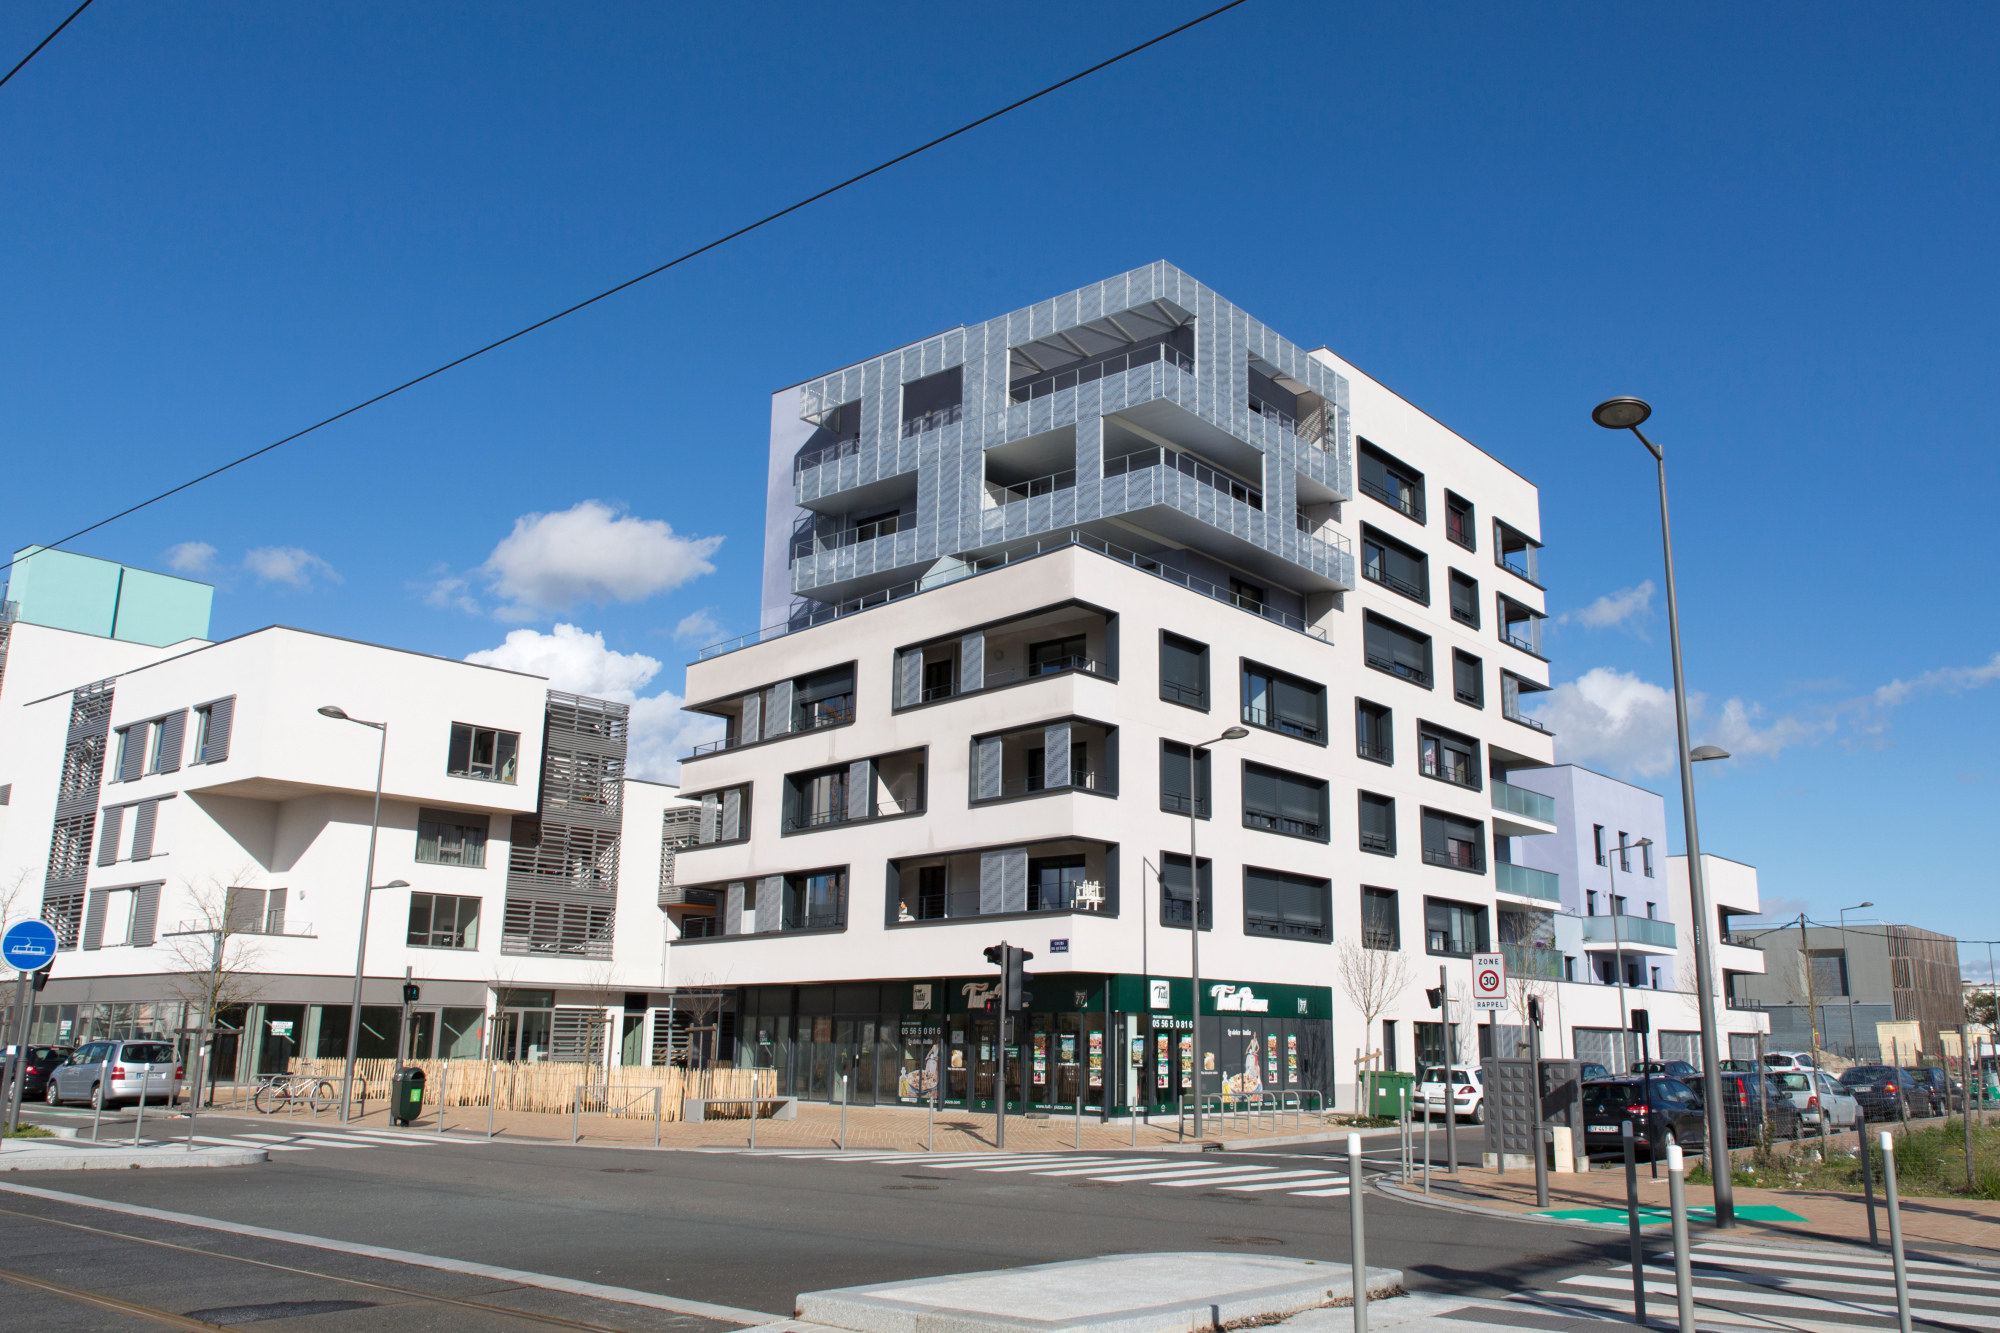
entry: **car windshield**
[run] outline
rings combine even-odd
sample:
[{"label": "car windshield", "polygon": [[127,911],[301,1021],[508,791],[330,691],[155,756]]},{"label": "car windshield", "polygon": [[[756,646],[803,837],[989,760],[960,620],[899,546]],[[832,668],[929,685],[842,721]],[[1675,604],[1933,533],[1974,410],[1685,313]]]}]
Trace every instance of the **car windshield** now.
[{"label": "car windshield", "polygon": [[[1437,1083],[1443,1081],[1444,1075],[1444,1067],[1429,1067],[1424,1070],[1422,1077],[1423,1083]],[[1454,1069],[1451,1073],[1451,1081],[1455,1083],[1463,1083],[1469,1081],[1468,1072],[1462,1069]]]},{"label": "car windshield", "polygon": [[1787,1091],[1811,1091],[1811,1082],[1806,1074],[1793,1072],[1778,1072],[1770,1076],[1778,1088]]},{"label": "car windshield", "polygon": [[124,1062],[144,1064],[172,1064],[175,1058],[172,1046],[165,1043],[153,1042],[126,1043],[122,1046],[119,1057]]},{"label": "car windshield", "polygon": [[1641,1094],[1636,1083],[1612,1080],[1596,1082],[1585,1085],[1583,1092],[1583,1099],[1587,1115],[1610,1110],[1622,1111],[1626,1108],[1641,1103]]},{"label": "car windshield", "polygon": [[1885,1066],[1856,1066],[1844,1072],[1839,1080],[1846,1085],[1854,1085],[1874,1082],[1891,1076],[1896,1072]]}]

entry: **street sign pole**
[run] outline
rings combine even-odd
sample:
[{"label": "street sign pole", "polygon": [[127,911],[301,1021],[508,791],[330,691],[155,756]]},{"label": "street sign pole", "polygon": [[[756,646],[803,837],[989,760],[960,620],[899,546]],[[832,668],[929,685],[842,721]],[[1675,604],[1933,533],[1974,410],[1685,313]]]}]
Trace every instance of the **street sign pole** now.
[{"label": "street sign pole", "polygon": [[32,974],[53,963],[58,943],[53,928],[43,921],[34,919],[14,923],[0,938],[0,958],[18,971],[15,1010],[15,1057],[12,1065],[13,1077],[6,1093],[5,1133],[12,1134],[16,1128],[26,1073],[26,1047],[30,1029],[28,1021],[29,985]]},{"label": "street sign pole", "polygon": [[31,973],[24,971],[18,974],[14,1010],[14,1058],[11,1066],[12,1076],[6,1088],[5,1134],[10,1137],[17,1127],[25,1080],[26,1064],[26,1048],[30,1028],[28,1017],[29,982]]}]

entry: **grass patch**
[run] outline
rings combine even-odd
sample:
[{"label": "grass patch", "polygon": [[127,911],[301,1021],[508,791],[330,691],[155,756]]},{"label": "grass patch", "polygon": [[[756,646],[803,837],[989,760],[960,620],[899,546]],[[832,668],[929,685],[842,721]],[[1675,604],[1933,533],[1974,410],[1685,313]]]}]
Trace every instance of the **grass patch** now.
[{"label": "grass patch", "polygon": [[[1967,1186],[1964,1120],[1955,1119],[1909,1132],[1897,1140],[1898,1191],[1905,1197],[1961,1198],[2000,1201],[2000,1124],[1973,1125],[1972,1182]],[[1788,1154],[1763,1144],[1751,1150],[1748,1161],[1734,1166],[1732,1180],[1740,1187],[1785,1190],[1827,1190],[1860,1194],[1862,1187],[1861,1163],[1852,1133],[1827,1141],[1824,1154],[1816,1137],[1793,1144]],[[1869,1133],[1869,1166],[1878,1198],[1883,1194],[1884,1168],[1877,1130]],[[1704,1162],[1690,1167],[1686,1179],[1693,1184],[1711,1184]]]},{"label": "grass patch", "polygon": [[40,1126],[23,1122],[18,1124],[15,1130],[6,1136],[10,1138],[51,1138],[56,1137],[51,1131]]}]

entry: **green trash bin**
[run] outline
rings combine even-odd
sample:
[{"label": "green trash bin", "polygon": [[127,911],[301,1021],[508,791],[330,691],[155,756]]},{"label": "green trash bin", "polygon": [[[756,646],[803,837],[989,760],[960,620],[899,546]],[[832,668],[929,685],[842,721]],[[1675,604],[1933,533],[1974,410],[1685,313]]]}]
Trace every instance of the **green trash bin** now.
[{"label": "green trash bin", "polygon": [[407,1126],[421,1116],[424,1097],[425,1073],[420,1066],[403,1066],[396,1070],[393,1078],[390,1108],[392,1121],[398,1126]]},{"label": "green trash bin", "polygon": [[1413,1074],[1390,1071],[1374,1071],[1369,1074],[1369,1090],[1368,1107],[1370,1115],[1396,1120],[1408,1109],[1414,1110],[1415,1078]]}]

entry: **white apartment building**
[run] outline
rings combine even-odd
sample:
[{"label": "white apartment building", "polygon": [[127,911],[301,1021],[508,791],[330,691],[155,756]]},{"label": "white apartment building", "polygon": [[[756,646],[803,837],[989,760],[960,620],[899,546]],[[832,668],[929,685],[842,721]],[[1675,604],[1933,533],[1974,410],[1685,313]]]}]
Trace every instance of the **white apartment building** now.
[{"label": "white apartment building", "polygon": [[[873,359],[773,396],[764,632],[707,651],[688,670],[690,708],[725,719],[726,737],[685,760],[682,784],[705,808],[698,845],[680,854],[670,980],[737,990],[737,1062],[772,1067],[795,1095],[829,1097],[846,1069],[853,1101],[913,1100],[940,1078],[947,1104],[992,1105],[999,1029],[984,1005],[997,976],[981,951],[1004,940],[1033,949],[1034,1000],[1009,1062],[1009,1103],[1160,1111],[1196,1088],[1317,1092],[1349,1102],[1357,1059],[1405,1069],[1442,1055],[1442,1027],[1423,995],[1444,968],[1467,1039],[1470,955],[1513,937],[1507,914],[1547,907],[1495,852],[1559,834],[1513,779],[1553,763],[1552,737],[1522,710],[1522,697],[1546,688],[1537,490],[1531,483],[1327,350],[1305,351],[1163,262]],[[1194,1030],[1190,805],[1203,903],[1199,1039]],[[1370,978],[1389,996],[1370,1014],[1354,1000]]]},{"label": "white apartment building", "polygon": [[[69,1044],[98,1037],[172,1036],[209,997],[224,1000],[222,1021],[245,1034],[218,1046],[220,1079],[281,1071],[291,1058],[345,1055],[372,826],[375,888],[368,918],[360,1054],[394,1057],[405,973],[420,987],[407,1046],[410,1057],[554,1058],[656,1063],[669,1039],[664,930],[657,899],[672,840],[692,811],[666,786],[625,778],[626,705],[553,692],[543,678],[282,627],[208,643],[204,600],[194,635],[157,646],[49,624],[59,597],[44,573],[0,625],[0,789],[7,799],[0,839],[0,887],[15,885],[14,916],[39,915],[56,926],[61,950],[35,1011],[32,1040]],[[220,930],[226,980],[208,981]],[[382,812],[373,822],[379,763]]]}]

